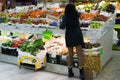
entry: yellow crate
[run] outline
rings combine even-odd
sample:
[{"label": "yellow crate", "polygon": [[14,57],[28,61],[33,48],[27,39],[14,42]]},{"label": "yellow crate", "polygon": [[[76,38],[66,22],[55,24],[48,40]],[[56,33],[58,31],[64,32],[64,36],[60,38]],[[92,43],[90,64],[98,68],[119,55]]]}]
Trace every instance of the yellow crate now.
[{"label": "yellow crate", "polygon": [[34,66],[35,71],[41,68],[42,67],[46,66],[47,62],[46,63],[46,58],[45,56],[43,61],[39,58],[28,56],[20,56],[19,54],[18,59],[18,66],[21,67],[22,66],[21,63],[30,64],[30,65],[34,65],[35,67]]}]

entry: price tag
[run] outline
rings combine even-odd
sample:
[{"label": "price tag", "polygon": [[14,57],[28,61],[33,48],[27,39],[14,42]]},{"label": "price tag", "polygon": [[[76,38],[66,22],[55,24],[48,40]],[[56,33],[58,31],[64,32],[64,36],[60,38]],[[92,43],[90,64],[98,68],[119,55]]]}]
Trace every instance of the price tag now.
[{"label": "price tag", "polygon": [[90,43],[96,43],[97,41],[97,39],[92,39],[91,38]]},{"label": "price tag", "polygon": [[66,59],[67,57],[68,56],[62,55],[62,59]]},{"label": "price tag", "polygon": [[96,13],[96,10],[91,10],[90,13],[94,13],[92,14]]},{"label": "price tag", "polygon": [[100,55],[103,54],[103,49],[100,49]]},{"label": "price tag", "polygon": [[75,62],[74,64],[77,68],[78,65],[79,64]]},{"label": "price tag", "polygon": [[91,31],[92,36],[93,35],[95,35],[99,32],[95,31]]},{"label": "price tag", "polygon": [[50,62],[53,63],[55,63],[55,61]]},{"label": "price tag", "polygon": [[56,58],[56,54],[51,54],[51,57]]}]

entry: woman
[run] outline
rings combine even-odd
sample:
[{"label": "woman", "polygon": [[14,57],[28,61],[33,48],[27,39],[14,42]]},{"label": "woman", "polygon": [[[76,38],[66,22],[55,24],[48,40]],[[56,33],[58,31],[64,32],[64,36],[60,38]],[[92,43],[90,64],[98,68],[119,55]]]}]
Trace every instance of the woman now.
[{"label": "woman", "polygon": [[8,10],[9,9],[11,8],[11,1],[10,0],[6,0],[6,4]]},{"label": "woman", "polygon": [[78,61],[80,74],[80,78],[81,80],[85,80],[84,74],[83,61],[82,47],[83,41],[83,37],[82,32],[80,28],[79,21],[79,16],[74,4],[72,3],[70,3],[66,5],[65,10],[65,15],[63,17],[62,24],[60,26],[61,30],[62,29],[66,28],[65,37],[66,45],[68,48],[68,75],[69,77],[73,77],[74,75],[73,70],[72,72],[73,62],[73,47],[76,47],[76,52],[78,57]]}]

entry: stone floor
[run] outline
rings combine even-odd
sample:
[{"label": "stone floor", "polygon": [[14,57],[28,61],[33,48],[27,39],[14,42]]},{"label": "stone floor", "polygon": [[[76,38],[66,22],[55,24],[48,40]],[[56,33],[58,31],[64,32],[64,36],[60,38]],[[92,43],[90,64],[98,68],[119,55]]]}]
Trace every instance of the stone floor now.
[{"label": "stone floor", "polygon": [[96,80],[120,80],[120,51],[113,51],[113,57],[112,58],[108,63],[103,69],[101,73],[98,75]]},{"label": "stone floor", "polygon": [[[6,63],[0,62],[0,80],[81,80],[77,78],[69,78],[65,75],[62,75],[49,72],[43,71],[39,71],[35,72],[32,70],[26,69],[24,68],[20,69],[16,66],[18,65],[15,65]],[[113,51],[114,55],[113,53],[113,57],[103,69],[101,73],[99,74],[95,80],[120,80],[120,51]]]}]

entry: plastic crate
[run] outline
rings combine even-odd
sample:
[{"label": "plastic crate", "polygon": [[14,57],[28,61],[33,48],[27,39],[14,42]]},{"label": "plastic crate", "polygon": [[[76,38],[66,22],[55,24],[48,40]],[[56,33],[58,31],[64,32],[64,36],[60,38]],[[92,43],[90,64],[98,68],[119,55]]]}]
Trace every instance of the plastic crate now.
[{"label": "plastic crate", "polygon": [[1,51],[3,55],[4,54],[14,56],[18,56],[18,52],[16,48],[5,47],[1,47]]},{"label": "plastic crate", "polygon": [[46,57],[47,55],[47,62],[55,64],[60,64],[60,57],[62,56],[58,55],[52,54],[47,53]]},{"label": "plastic crate", "polygon": [[120,18],[116,18],[115,20],[115,24],[120,24]]},{"label": "plastic crate", "polygon": [[36,56],[29,54],[31,53],[20,51],[22,50],[17,49],[18,53],[19,51],[18,60],[18,64],[19,68],[23,67],[23,66],[28,68],[32,68],[31,67],[35,70],[33,71],[36,71],[41,68],[46,66],[47,65],[46,58],[46,51],[45,50],[41,50],[40,53],[39,52]]}]

